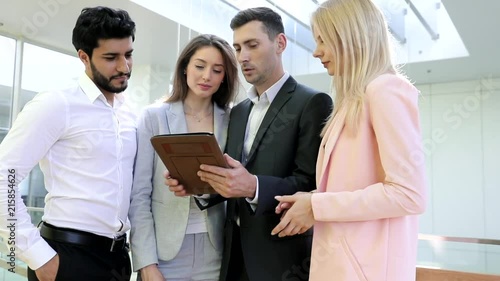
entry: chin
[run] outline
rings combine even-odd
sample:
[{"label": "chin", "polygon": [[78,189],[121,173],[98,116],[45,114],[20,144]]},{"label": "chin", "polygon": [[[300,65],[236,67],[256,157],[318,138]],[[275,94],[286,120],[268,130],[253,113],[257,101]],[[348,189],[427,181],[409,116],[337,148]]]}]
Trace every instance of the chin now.
[{"label": "chin", "polygon": [[206,98],[210,98],[213,94],[214,93],[204,92],[198,92],[200,93],[196,93],[195,95],[200,98],[204,99]]},{"label": "chin", "polygon": [[122,85],[124,86],[118,87],[113,88],[116,90],[113,92],[117,93],[121,93],[123,92],[127,89],[127,85]]}]

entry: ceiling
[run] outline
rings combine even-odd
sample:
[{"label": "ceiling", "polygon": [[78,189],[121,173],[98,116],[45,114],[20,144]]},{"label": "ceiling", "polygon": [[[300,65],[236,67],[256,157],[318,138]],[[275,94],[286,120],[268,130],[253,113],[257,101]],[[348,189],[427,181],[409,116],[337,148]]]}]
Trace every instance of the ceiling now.
[{"label": "ceiling", "polygon": [[[134,44],[134,59],[137,64],[167,64],[176,60],[177,50],[177,43],[169,44],[177,41],[177,35],[178,25],[174,22],[148,10],[130,1],[118,0],[107,0],[103,1],[91,0],[80,1],[72,0],[24,0],[18,1],[0,0],[0,20],[3,24],[0,28],[0,33],[15,38],[24,38],[25,41],[54,49],[72,55],[77,55],[71,41],[72,30],[78,16],[83,8],[101,5],[127,10],[136,23],[136,40]],[[172,40],[169,35],[174,35],[176,40]]]},{"label": "ceiling", "polygon": [[[107,0],[103,1],[91,0],[80,1],[70,0],[22,0],[18,1],[0,0],[0,22],[4,24],[0,28],[0,34],[18,38],[24,37],[26,41],[58,50],[68,54],[76,53],[71,44],[71,34],[74,23],[82,8],[90,6],[104,5],[112,7],[117,7],[127,10],[136,23],[137,27],[134,57],[135,64],[147,64],[165,65],[170,69],[175,62],[178,51],[177,35],[179,27],[177,23],[148,10],[130,1],[120,0]],[[482,77],[500,77],[500,54],[498,50],[500,46],[500,18],[497,14],[500,10],[500,1],[486,0],[465,1],[461,0],[442,0],[470,55],[469,57],[428,62],[414,63],[407,64],[404,69],[410,78],[418,84],[478,79]],[[317,74],[322,77],[326,74]]]},{"label": "ceiling", "polygon": [[405,69],[409,76],[415,81],[420,84],[425,83],[470,80],[486,77],[500,77],[500,17],[497,16],[500,11],[500,1],[492,0],[477,0],[473,1],[457,0],[442,0],[470,55],[469,57],[429,62],[416,63],[408,64]]}]

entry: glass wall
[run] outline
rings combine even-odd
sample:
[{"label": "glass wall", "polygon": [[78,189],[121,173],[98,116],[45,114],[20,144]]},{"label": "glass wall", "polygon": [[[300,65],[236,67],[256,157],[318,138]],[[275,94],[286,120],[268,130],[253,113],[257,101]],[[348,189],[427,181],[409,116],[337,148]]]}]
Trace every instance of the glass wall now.
[{"label": "glass wall", "polygon": [[10,118],[12,110],[13,84],[14,80],[14,67],[15,59],[16,41],[10,38],[0,36],[0,109],[0,142],[2,141],[6,134],[10,125]]},{"label": "glass wall", "polygon": [[[11,117],[14,110],[13,105],[14,90],[13,92],[16,51],[16,40],[0,35],[0,115],[0,142],[2,142],[8,131],[11,125]],[[17,260],[16,273],[12,273],[7,270],[8,267],[6,254],[7,252],[6,244],[0,237],[0,280],[17,281],[25,280],[25,264]]]}]

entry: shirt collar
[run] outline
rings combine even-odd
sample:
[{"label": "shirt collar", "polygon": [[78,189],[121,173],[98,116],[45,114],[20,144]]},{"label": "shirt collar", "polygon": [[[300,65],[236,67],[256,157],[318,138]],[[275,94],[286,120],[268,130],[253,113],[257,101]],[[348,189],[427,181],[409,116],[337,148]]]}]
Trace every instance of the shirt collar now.
[{"label": "shirt collar", "polygon": [[251,87],[247,93],[249,99],[255,104],[260,100],[258,99],[266,98],[271,104],[274,99],[284,84],[288,79],[291,75],[289,73],[285,71],[285,72],[281,78],[274,84],[268,89],[262,93],[261,97],[258,95],[254,86]]},{"label": "shirt collar", "polygon": [[[106,98],[99,88],[96,85],[90,78],[86,73],[83,73],[79,78],[78,82],[80,87],[90,101],[90,102],[94,103],[98,98],[106,104],[107,104],[107,102]],[[115,95],[115,103],[114,107],[116,107],[124,103],[125,97],[124,99],[123,93],[120,93]]]}]

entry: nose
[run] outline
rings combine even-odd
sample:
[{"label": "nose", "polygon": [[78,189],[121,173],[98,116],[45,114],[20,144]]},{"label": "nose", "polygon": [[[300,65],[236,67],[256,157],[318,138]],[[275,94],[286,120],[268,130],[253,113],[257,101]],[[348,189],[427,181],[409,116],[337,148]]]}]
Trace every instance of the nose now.
[{"label": "nose", "polygon": [[123,57],[119,59],[117,65],[117,71],[123,73],[129,73],[130,71],[131,66],[131,62],[128,58],[124,57]]},{"label": "nose", "polygon": [[203,81],[208,82],[210,80],[211,72],[210,68],[207,67],[203,73],[202,77]]},{"label": "nose", "polygon": [[320,58],[322,56],[322,52],[321,52],[319,47],[317,45],[316,47],[313,53],[312,52],[313,57],[318,58]]},{"label": "nose", "polygon": [[248,62],[250,59],[250,55],[248,51],[244,48],[242,48],[237,54],[237,59],[240,64],[243,63]]}]

